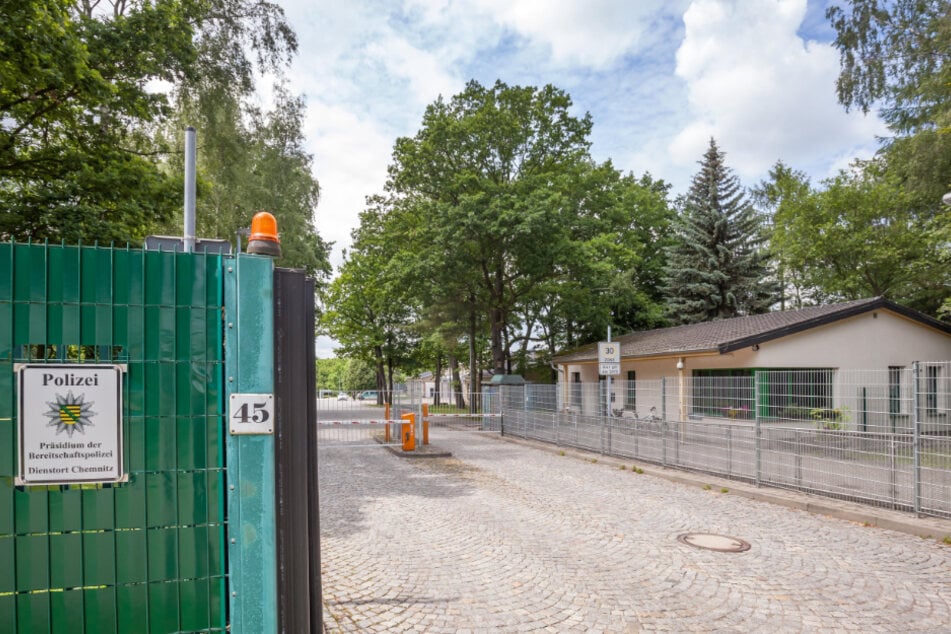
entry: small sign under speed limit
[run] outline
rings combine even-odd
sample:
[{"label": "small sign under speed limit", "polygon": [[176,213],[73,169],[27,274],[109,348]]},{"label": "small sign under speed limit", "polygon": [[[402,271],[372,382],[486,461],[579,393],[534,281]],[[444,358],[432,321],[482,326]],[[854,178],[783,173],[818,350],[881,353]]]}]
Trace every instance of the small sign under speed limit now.
[{"label": "small sign under speed limit", "polygon": [[273,394],[262,394],[236,393],[230,395],[229,420],[229,430],[232,435],[249,434],[272,434],[274,425]]}]

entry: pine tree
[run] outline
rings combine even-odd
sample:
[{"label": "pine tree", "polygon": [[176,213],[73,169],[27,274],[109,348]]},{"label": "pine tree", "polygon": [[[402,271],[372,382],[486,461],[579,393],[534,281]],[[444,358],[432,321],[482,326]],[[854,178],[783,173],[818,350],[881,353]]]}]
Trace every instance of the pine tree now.
[{"label": "pine tree", "polygon": [[693,323],[766,312],[779,296],[778,285],[770,273],[764,247],[765,239],[762,223],[748,200],[735,174],[724,163],[724,155],[711,137],[710,145],[701,162],[701,168],[682,203],[682,210],[675,227],[676,243],[668,252],[668,262],[665,270],[664,291],[667,301],[668,317],[675,323]]}]

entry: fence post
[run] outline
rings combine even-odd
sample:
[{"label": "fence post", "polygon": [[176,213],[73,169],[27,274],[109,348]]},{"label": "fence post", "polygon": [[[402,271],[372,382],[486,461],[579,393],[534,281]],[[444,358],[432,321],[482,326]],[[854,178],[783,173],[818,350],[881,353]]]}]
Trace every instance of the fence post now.
[{"label": "fence post", "polygon": [[604,456],[605,450],[605,424],[606,408],[604,404],[606,395],[605,383],[603,381],[599,381],[599,403],[601,404],[599,409],[601,410],[599,419],[600,421],[600,454]]},{"label": "fence post", "polygon": [[898,509],[897,465],[896,440],[894,435],[889,436],[889,456],[890,478],[890,492],[892,503],[892,509]]},{"label": "fence post", "polygon": [[912,402],[913,446],[914,497],[914,512],[919,515],[921,511],[921,469],[920,446],[920,367],[918,361],[913,361],[912,368],[913,395]]},{"label": "fence post", "polygon": [[666,377],[662,377],[661,382],[661,398],[662,412],[661,416],[662,442],[662,466],[667,467],[667,426],[666,403]]},{"label": "fence post", "polygon": [[761,371],[754,371],[754,410],[755,414],[754,418],[755,432],[755,486],[759,487],[761,484],[761,462],[762,458],[761,427],[760,405],[761,375]]}]

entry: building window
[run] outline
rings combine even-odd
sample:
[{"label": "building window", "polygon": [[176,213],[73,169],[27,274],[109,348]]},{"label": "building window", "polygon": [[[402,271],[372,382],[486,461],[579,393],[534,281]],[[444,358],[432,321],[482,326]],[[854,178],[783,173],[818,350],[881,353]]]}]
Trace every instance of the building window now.
[{"label": "building window", "polygon": [[625,393],[625,409],[636,410],[636,372],[630,369],[627,373],[627,383]]},{"label": "building window", "polygon": [[832,389],[834,370],[829,368],[816,369],[774,369],[761,371],[760,406],[764,417],[776,420],[811,421],[836,415],[834,409]]},{"label": "building window", "polygon": [[753,400],[754,390],[754,369],[697,369],[692,371],[691,402],[693,415],[704,415],[734,419],[749,420],[755,416]]},{"label": "building window", "polygon": [[[781,369],[759,370],[742,368],[738,369],[703,369],[693,370],[691,392],[692,413],[741,420],[754,420],[758,413],[763,419],[784,420],[813,420],[823,412],[833,410],[832,387],[833,369]],[[760,381],[758,399],[755,383],[757,376]]]},{"label": "building window", "polygon": [[900,415],[902,410],[901,403],[901,393],[902,375],[904,368],[903,366],[889,366],[888,371],[888,392],[889,414],[893,416]]},{"label": "building window", "polygon": [[925,396],[925,413],[931,415],[937,414],[938,406],[938,388],[940,372],[940,367],[936,365],[928,365],[925,369],[925,384],[924,388]]},{"label": "building window", "polygon": [[580,406],[582,399],[582,391],[581,376],[580,372],[572,372],[571,375],[570,398],[570,406]]}]

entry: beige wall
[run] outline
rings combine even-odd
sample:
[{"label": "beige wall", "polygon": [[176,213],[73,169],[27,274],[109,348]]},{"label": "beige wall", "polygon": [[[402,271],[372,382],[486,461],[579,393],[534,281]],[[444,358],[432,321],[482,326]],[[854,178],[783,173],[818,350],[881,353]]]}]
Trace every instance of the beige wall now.
[{"label": "beige wall", "polygon": [[752,360],[755,367],[829,367],[843,369],[874,369],[909,365],[914,361],[942,361],[951,359],[951,336],[885,310],[879,310],[791,336],[762,344]]}]

